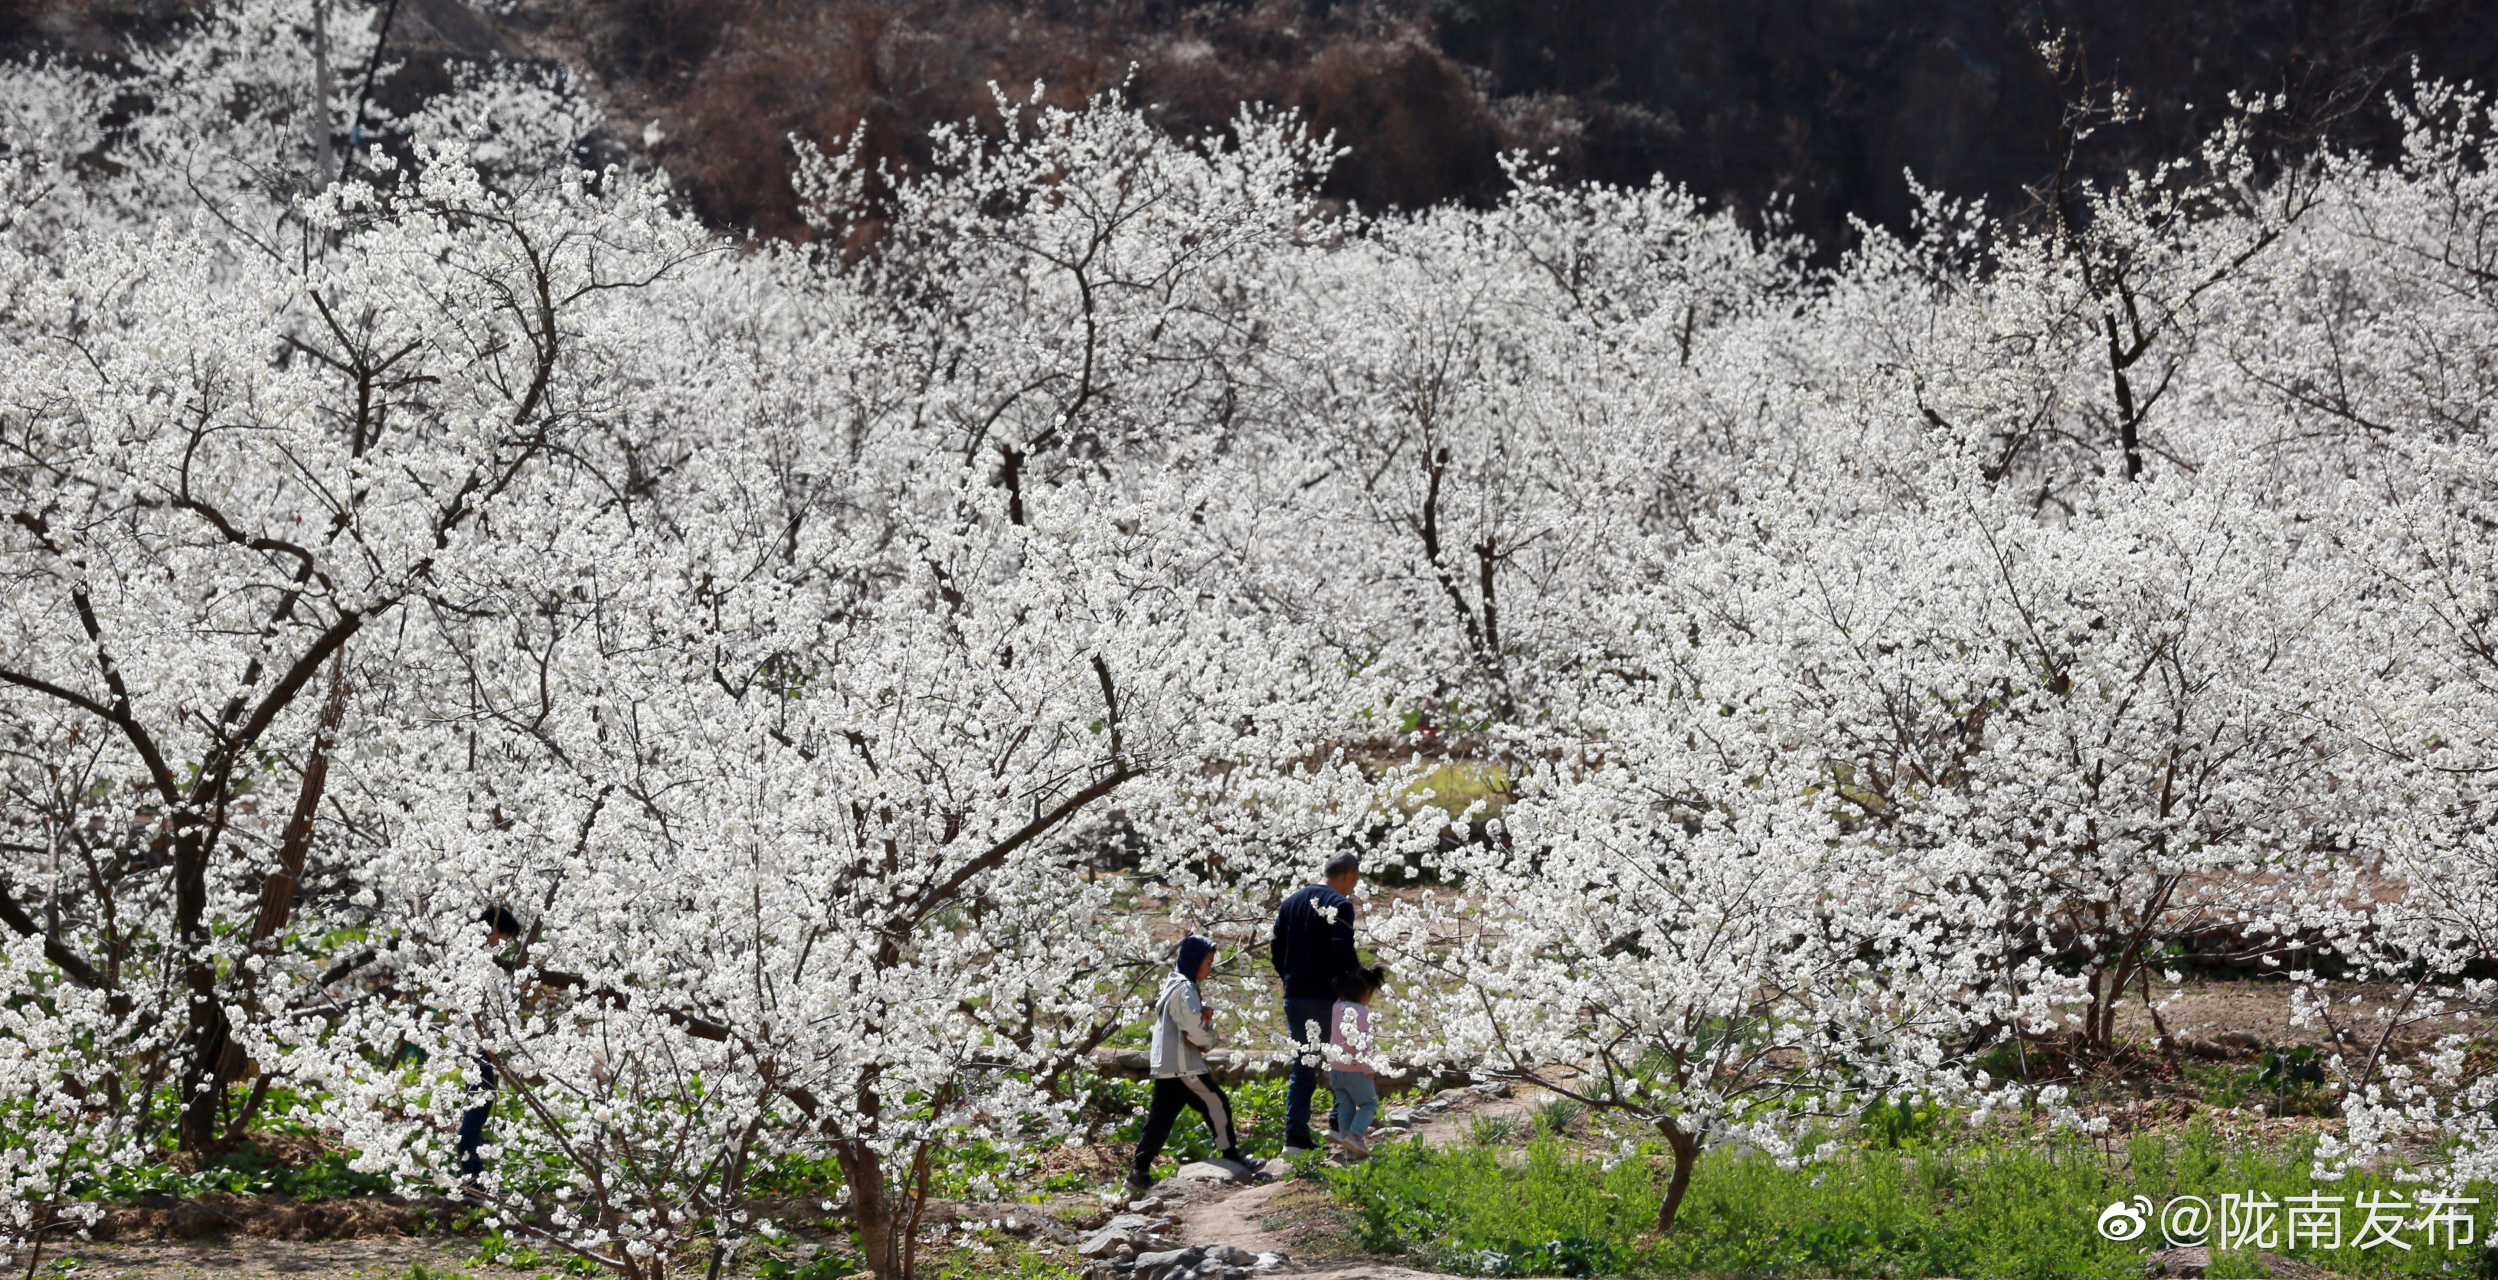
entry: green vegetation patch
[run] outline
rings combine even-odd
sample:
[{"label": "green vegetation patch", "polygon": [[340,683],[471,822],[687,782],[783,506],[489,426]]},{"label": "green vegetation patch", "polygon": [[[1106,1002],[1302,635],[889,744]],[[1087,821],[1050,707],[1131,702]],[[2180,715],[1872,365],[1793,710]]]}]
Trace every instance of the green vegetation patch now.
[{"label": "green vegetation patch", "polygon": [[[1390,1144],[1367,1162],[1324,1175],[1353,1213],[1363,1248],[1459,1274],[1497,1276],[2000,1277],[2004,1280],[2133,1279],[2143,1274],[2146,1252],[2163,1246],[2157,1226],[2131,1242],[2105,1239],[2097,1225],[2110,1204],[2141,1195],[2156,1207],[2180,1196],[2199,1196],[2218,1212],[2222,1195],[2341,1196],[2339,1246],[2281,1241],[2271,1251],[2350,1277],[2489,1274],[2481,1243],[2455,1245],[2409,1227],[2398,1236],[2413,1247],[2357,1247],[2366,1199],[2390,1197],[2414,1206],[2406,1217],[2419,1221],[2421,1184],[2384,1173],[2321,1183],[2312,1177],[2313,1138],[2255,1148],[2199,1125],[2183,1133],[2103,1146],[2076,1137],[1951,1145],[1867,1146],[1792,1170],[1758,1154],[1718,1153],[1702,1158],[1671,1234],[1653,1231],[1668,1165],[1661,1148],[1646,1144],[1619,1161],[1593,1158],[1539,1135],[1522,1150],[1477,1144],[1437,1151],[1417,1143]],[[2258,1277],[2269,1273],[2255,1249],[2213,1249],[2211,1276]],[[2498,1197],[2476,1186],[2481,1231]]]}]

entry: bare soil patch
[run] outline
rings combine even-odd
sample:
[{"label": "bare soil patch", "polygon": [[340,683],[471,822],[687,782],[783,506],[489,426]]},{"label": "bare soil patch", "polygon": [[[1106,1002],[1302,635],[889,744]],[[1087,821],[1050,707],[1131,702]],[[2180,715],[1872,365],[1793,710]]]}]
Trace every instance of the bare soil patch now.
[{"label": "bare soil patch", "polygon": [[189,1201],[154,1196],[132,1205],[113,1208],[86,1233],[94,1241],[127,1243],[189,1240],[228,1233],[284,1241],[336,1241],[425,1235],[454,1211],[448,1202],[435,1197],[421,1200],[393,1196],[340,1198],[307,1203],[279,1195],[247,1197],[213,1193]]},{"label": "bare soil patch", "polygon": [[1261,1189],[1269,1193],[1245,1210],[1265,1247],[1290,1254],[1297,1267],[1335,1263],[1358,1258],[1361,1252],[1354,1234],[1351,1216],[1323,1185],[1302,1181],[1287,1181]]},{"label": "bare soil patch", "polygon": [[189,1240],[130,1243],[53,1242],[45,1246],[42,1266],[49,1273],[58,1259],[72,1276],[102,1280],[246,1280],[264,1277],[285,1277],[292,1280],[400,1280],[421,1265],[429,1274],[458,1273],[482,1279],[519,1274],[496,1267],[471,1265],[477,1242],[463,1237],[381,1238],[325,1242],[308,1242],[233,1234]]},{"label": "bare soil patch", "polygon": [[1296,1252],[1295,1246],[1267,1227],[1268,1218],[1274,1213],[1273,1202],[1296,1185],[1291,1182],[1277,1182],[1239,1189],[1201,1182],[1174,1206],[1170,1213],[1179,1227],[1181,1244],[1190,1245],[1228,1244],[1252,1252]]},{"label": "bare soil patch", "polygon": [[[2333,1047],[2340,1032],[2343,1047],[2372,1044],[2383,1031],[2377,1013],[2398,1009],[2404,993],[2392,984],[2337,984],[2336,1004],[2303,1026],[2293,1020],[2293,987],[2286,979],[2228,978],[2191,974],[2178,984],[2152,983],[2151,996],[2162,1005],[2158,1021],[2179,1042],[2208,1041],[2230,1051],[2230,1056],[2252,1058],[2260,1049],[2243,1041],[2248,1036],[2265,1047]],[[2475,1036],[2498,1036],[2498,1019],[2476,1016],[2407,1027],[2392,1038],[2388,1047],[2400,1057],[2416,1053],[2438,1036],[2459,1033]],[[2148,1044],[2157,1032],[2148,1007],[2138,996],[2119,1007],[2118,1031]],[[2234,1043],[2221,1042],[2233,1032],[2241,1038]]]}]

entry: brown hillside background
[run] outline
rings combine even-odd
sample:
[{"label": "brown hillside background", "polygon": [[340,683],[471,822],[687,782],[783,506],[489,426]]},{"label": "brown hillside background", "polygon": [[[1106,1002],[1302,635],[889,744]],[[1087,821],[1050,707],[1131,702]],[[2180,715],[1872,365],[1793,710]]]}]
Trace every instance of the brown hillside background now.
[{"label": "brown hillside background", "polygon": [[[991,111],[991,81],[1022,97],[1037,78],[1061,104],[1116,90],[1179,134],[1219,130],[1245,100],[1290,105],[1347,149],[1326,194],[1373,209],[1498,198],[1503,148],[1546,151],[1564,176],[1639,183],[1658,173],[1757,219],[1771,209],[1832,252],[1851,240],[1850,218],[1901,228],[1912,204],[1905,172],[1934,188],[2016,210],[2049,172],[2069,90],[2034,51],[2041,36],[2067,31],[2097,77],[2133,92],[2144,118],[2091,139],[2083,167],[2102,176],[2185,151],[2226,108],[2230,92],[2286,95],[2265,143],[2278,156],[2327,140],[2383,151],[2395,134],[2381,98],[2412,73],[2488,84],[2498,79],[2498,3],[2466,0],[1424,0],[1181,3],[1176,0],[528,0],[483,18],[452,0],[400,0],[391,55],[409,60],[403,87],[438,76],[443,57],[562,58],[586,73],[614,115],[611,154],[666,166],[701,213],[724,229],[804,236],[788,184],[790,134],[835,143],[863,124],[870,153],[906,165],[922,158],[929,126]],[[188,9],[172,0],[0,0],[0,52],[50,51],[106,59],[129,41],[160,38]]]}]

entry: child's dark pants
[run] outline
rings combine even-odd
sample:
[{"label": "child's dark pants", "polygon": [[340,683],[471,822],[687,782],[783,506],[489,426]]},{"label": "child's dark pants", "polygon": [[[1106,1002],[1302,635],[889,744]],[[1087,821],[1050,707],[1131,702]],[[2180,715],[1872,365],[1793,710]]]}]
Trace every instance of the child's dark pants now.
[{"label": "child's dark pants", "polygon": [[1235,1126],[1228,1099],[1206,1074],[1156,1078],[1146,1125],[1135,1152],[1133,1171],[1139,1180],[1149,1179],[1151,1166],[1163,1149],[1175,1121],[1183,1109],[1193,1109],[1203,1116],[1212,1132],[1215,1149],[1226,1158],[1239,1159]]}]

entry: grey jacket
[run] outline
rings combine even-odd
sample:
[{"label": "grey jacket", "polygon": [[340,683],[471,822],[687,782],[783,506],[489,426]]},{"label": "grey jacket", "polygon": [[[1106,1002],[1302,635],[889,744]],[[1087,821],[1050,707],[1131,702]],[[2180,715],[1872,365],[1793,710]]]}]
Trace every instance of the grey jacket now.
[{"label": "grey jacket", "polygon": [[1220,1036],[1207,1022],[1197,984],[1175,972],[1166,975],[1156,1001],[1150,1055],[1151,1075],[1158,1078],[1207,1073],[1209,1068],[1202,1052],[1220,1043]]}]

